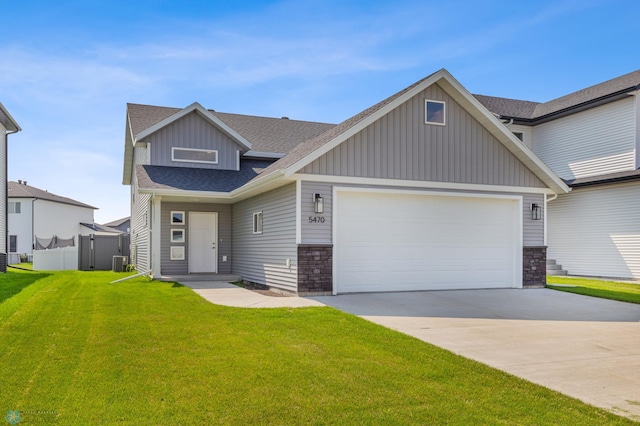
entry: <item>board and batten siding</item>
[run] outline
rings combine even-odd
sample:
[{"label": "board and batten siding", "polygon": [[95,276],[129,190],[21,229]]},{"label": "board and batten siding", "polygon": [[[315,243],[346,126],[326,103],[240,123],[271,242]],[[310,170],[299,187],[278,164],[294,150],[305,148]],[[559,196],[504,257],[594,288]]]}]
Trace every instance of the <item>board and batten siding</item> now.
[{"label": "board and batten siding", "polygon": [[[149,270],[151,265],[150,232],[148,224],[149,224],[151,217],[149,209],[151,196],[148,194],[140,194],[138,191],[137,179],[134,171],[132,175],[131,188],[131,232],[130,247],[131,259],[128,260],[134,264],[137,271],[141,272],[145,272]],[[137,145],[134,149],[134,168],[136,164],[147,164],[147,147],[143,145]]]},{"label": "board and batten siding", "polygon": [[533,134],[534,138],[533,150],[541,159],[563,179],[571,179],[605,174],[635,169],[636,143],[636,124],[635,97],[630,97],[535,126]]},{"label": "board and batten siding", "polygon": [[[333,196],[333,184],[320,182],[307,182],[303,181],[301,193],[301,244],[332,244]],[[472,194],[503,195],[514,195],[523,197],[522,215],[523,247],[536,247],[544,245],[544,218],[546,214],[544,210],[544,194],[528,193],[524,194],[491,192],[476,192]],[[397,190],[408,190],[413,192],[420,191],[413,188],[390,187],[366,185],[335,185],[337,187],[386,189],[390,191]],[[313,208],[312,197],[314,193],[319,193],[323,196],[324,214],[315,214]],[[542,210],[542,220],[532,220],[531,203],[537,203]],[[443,194],[460,191],[446,190],[435,190],[424,189],[432,195],[437,192]],[[323,217],[325,222],[309,221],[309,217]],[[366,212],[367,216],[376,212]]]},{"label": "board and batten siding", "polygon": [[640,279],[640,222],[638,212],[640,212],[640,181],[621,184],[597,186],[586,188],[577,188],[568,194],[561,195],[555,200],[548,203],[548,257],[557,261],[570,275],[581,275],[626,278]]},{"label": "board and batten siding", "polygon": [[[150,157],[151,165],[198,168],[232,170],[237,170],[240,146],[224,133],[204,119],[196,112],[192,112],[148,137],[145,141],[151,146]],[[172,161],[172,147],[214,150],[218,150],[218,164],[179,162]]]},{"label": "board and batten siding", "polygon": [[[266,285],[288,291],[297,292],[297,255],[296,232],[296,184],[291,184],[256,196],[233,205],[233,233],[232,266],[233,273],[241,275],[244,280]],[[263,212],[263,234],[253,234],[253,214],[257,212]],[[291,264],[287,268],[287,259]]]},{"label": "board and batten siding", "polygon": [[[451,97],[435,83],[412,98],[302,169],[300,173],[342,176],[461,183],[534,187],[542,188],[547,186]],[[444,101],[446,105],[446,126],[425,124],[425,99]]]},{"label": "board and batten siding", "polygon": [[[190,224],[189,213],[194,212],[218,212],[217,244],[218,274],[231,274],[232,218],[231,205],[223,204],[161,202],[161,275],[185,275],[189,273],[189,228]],[[170,246],[185,246],[185,260],[170,260]],[[185,211],[185,225],[171,225],[170,220],[172,211]],[[170,238],[172,229],[184,229],[185,243],[171,243]],[[223,260],[225,256],[227,261]]]}]

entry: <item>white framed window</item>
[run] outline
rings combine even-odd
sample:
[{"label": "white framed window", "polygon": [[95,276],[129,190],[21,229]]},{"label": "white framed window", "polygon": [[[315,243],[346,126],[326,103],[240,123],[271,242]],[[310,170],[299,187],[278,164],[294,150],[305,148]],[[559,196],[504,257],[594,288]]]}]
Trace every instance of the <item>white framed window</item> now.
[{"label": "white framed window", "polygon": [[171,150],[172,161],[177,162],[202,163],[211,164],[218,164],[218,151],[216,150],[199,149],[191,148],[184,148],[172,147]]},{"label": "white framed window", "polygon": [[184,243],[185,241],[185,230],[183,229],[171,229],[171,242],[174,243]]},{"label": "white framed window", "polygon": [[21,212],[21,202],[9,202],[8,207],[8,213],[13,214],[20,214]]},{"label": "white framed window", "polygon": [[262,234],[263,230],[263,212],[261,211],[259,212],[253,213],[253,234]]},{"label": "white framed window", "polygon": [[183,211],[171,211],[170,223],[173,225],[185,225],[185,212]]},{"label": "white framed window", "polygon": [[425,124],[445,125],[446,107],[445,102],[441,101],[431,100],[425,100]]},{"label": "white framed window", "polygon": [[170,249],[170,260],[185,260],[185,247],[183,246],[171,246]]}]

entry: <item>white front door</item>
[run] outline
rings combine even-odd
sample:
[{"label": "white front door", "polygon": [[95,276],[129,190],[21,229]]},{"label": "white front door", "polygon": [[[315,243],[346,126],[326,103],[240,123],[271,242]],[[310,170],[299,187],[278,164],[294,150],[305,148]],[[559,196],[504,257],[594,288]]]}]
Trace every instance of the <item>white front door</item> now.
[{"label": "white front door", "polygon": [[217,273],[217,213],[205,212],[191,212],[189,215],[189,221],[188,225],[189,231],[189,273]]}]

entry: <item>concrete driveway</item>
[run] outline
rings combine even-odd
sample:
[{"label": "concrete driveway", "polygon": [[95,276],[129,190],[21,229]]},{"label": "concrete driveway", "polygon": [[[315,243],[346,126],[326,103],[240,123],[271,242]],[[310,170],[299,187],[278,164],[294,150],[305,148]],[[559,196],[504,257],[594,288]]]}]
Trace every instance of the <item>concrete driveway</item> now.
[{"label": "concrete driveway", "polygon": [[543,289],[474,290],[359,294],[319,297],[313,299],[415,337],[451,351],[579,399],[588,403],[640,421],[640,305],[618,302]]}]

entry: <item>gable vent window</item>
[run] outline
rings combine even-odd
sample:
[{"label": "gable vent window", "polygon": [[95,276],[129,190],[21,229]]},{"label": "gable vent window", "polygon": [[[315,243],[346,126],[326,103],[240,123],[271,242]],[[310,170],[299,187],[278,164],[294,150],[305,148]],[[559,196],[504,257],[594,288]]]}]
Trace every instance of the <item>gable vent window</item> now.
[{"label": "gable vent window", "polygon": [[514,135],[521,141],[523,141],[523,133],[521,132],[513,132]]},{"label": "gable vent window", "polygon": [[199,163],[214,164],[218,164],[218,150],[211,150],[188,148],[184,148],[172,147],[172,161],[179,162]]},{"label": "gable vent window", "polygon": [[445,125],[445,115],[446,113],[445,102],[441,101],[429,100],[425,100],[425,124]]}]

